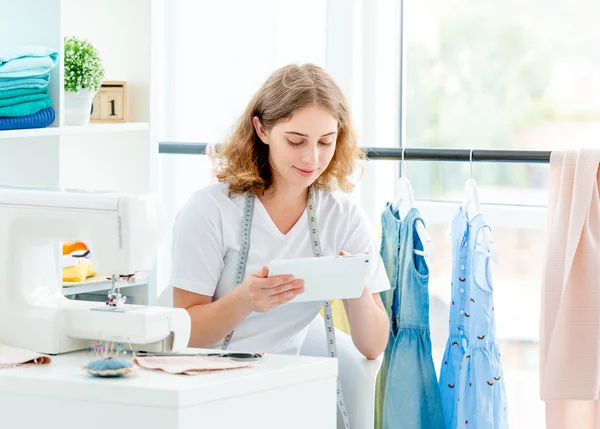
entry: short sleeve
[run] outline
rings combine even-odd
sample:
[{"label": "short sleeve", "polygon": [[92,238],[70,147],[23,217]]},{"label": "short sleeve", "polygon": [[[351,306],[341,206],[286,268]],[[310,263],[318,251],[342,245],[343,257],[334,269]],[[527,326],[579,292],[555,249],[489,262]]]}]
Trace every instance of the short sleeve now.
[{"label": "short sleeve", "polygon": [[224,266],[224,251],[221,215],[217,203],[213,198],[200,190],[185,204],[176,217],[173,229],[172,254],[172,266],[170,278],[170,285],[181,289],[208,296],[213,296]]},{"label": "short sleeve", "polygon": [[346,227],[347,228],[346,238],[341,249],[353,255],[368,253],[373,255],[372,263],[368,272],[367,277],[370,289],[372,293],[378,293],[390,289],[390,282],[381,257],[380,251],[375,232],[365,212],[355,205],[349,212],[350,214]]}]

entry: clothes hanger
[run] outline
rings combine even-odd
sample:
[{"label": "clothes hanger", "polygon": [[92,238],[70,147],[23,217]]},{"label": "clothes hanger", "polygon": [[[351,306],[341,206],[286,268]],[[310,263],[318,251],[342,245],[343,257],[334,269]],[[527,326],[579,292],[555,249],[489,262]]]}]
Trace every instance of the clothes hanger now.
[{"label": "clothes hanger", "polygon": [[[483,213],[482,209],[481,200],[479,194],[479,189],[475,180],[473,177],[473,149],[471,149],[469,162],[470,164],[470,177],[466,182],[464,190],[464,197],[461,206],[463,212],[467,215],[469,219],[473,219],[477,215]],[[477,250],[477,252],[482,253],[492,258],[493,261],[497,263],[497,253],[494,245],[495,241],[490,228],[485,226],[480,233],[482,236],[477,237],[478,244],[482,238],[490,251]]]},{"label": "clothes hanger", "polygon": [[476,182],[473,177],[472,168],[472,159],[473,149],[471,149],[470,156],[470,178],[466,182],[464,189],[464,196],[463,201],[461,206],[463,211],[472,215],[468,218],[472,218],[476,215],[482,213],[481,201],[479,195],[479,190]]},{"label": "clothes hanger", "polygon": [[[399,188],[399,198],[393,206],[399,213],[400,219],[404,219],[408,213],[415,205],[413,190],[410,181],[405,176],[406,167],[405,169],[404,154],[405,149],[403,146],[402,155],[402,168],[401,177],[398,184]],[[433,244],[431,238],[426,229],[422,221],[415,222],[416,231],[423,246],[423,251],[415,249],[414,252],[419,255],[423,256],[430,261],[433,261]]]},{"label": "clothes hanger", "polygon": [[404,154],[405,148],[403,148],[402,153],[402,167],[401,177],[398,184],[399,186],[399,197],[396,203],[395,208],[399,211],[400,219],[404,219],[408,213],[415,205],[414,196],[411,184],[409,180],[405,176],[405,171],[406,171],[404,159]]}]

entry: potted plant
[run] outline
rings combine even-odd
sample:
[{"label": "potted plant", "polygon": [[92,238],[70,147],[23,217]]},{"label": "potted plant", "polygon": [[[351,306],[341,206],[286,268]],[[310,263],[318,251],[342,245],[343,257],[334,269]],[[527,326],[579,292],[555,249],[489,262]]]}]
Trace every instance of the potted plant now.
[{"label": "potted plant", "polygon": [[92,101],[104,78],[104,70],[98,50],[87,40],[75,37],[65,37],[64,52],[64,79],[65,125],[84,125],[89,123]]}]

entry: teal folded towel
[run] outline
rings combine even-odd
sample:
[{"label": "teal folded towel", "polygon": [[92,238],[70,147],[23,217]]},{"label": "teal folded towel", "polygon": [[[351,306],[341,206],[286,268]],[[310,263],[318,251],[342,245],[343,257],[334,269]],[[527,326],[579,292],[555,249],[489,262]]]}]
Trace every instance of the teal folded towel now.
[{"label": "teal folded towel", "polygon": [[30,94],[26,94],[8,98],[0,98],[0,108],[5,107],[17,105],[25,103],[44,99],[48,97],[48,88],[46,88],[41,92]]},{"label": "teal folded towel", "polygon": [[26,88],[6,90],[0,90],[0,100],[9,99],[9,98],[18,97],[26,95],[40,94],[48,94],[48,87],[41,88]]},{"label": "teal folded towel", "polygon": [[35,76],[23,78],[6,78],[4,79],[0,77],[0,92],[7,90],[20,89],[35,88],[40,89],[48,86],[50,74],[46,74]]},{"label": "teal folded towel", "polygon": [[58,52],[45,46],[27,45],[0,50],[0,77],[28,77],[48,73],[56,65],[58,58]]},{"label": "teal folded towel", "polygon": [[52,104],[52,100],[48,97],[40,100],[31,101],[9,106],[4,107],[0,107],[0,117],[17,117],[31,115],[36,113],[48,107]]},{"label": "teal folded towel", "polygon": [[31,79],[38,79],[43,80],[47,82],[50,80],[50,74],[48,73],[45,73],[37,75],[20,77],[4,77],[0,76],[0,82],[20,82],[27,81]]}]

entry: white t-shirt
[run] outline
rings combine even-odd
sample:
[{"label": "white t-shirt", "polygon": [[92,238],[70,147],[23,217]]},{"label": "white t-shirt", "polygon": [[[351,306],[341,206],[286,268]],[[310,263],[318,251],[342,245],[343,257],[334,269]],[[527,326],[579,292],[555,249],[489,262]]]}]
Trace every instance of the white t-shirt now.
[{"label": "white t-shirt", "polygon": [[[218,183],[195,192],[177,215],[173,230],[172,269],[169,286],[159,298],[160,305],[172,305],[172,286],[220,299],[234,288],[236,264],[241,243],[240,234],[245,198],[244,194],[228,196],[229,186],[225,183]],[[365,213],[346,194],[317,190],[315,192],[316,214],[323,256],[336,255],[341,249],[353,255],[368,252],[375,256],[367,276],[372,294],[391,288],[380,254],[374,231]],[[288,303],[264,313],[252,313],[236,328],[228,348],[232,350],[298,354],[305,337],[309,323],[316,317],[322,306],[322,302],[305,302],[301,303]],[[287,234],[281,233],[258,198],[254,207],[246,274],[254,273],[274,259],[312,257],[312,251],[306,209],[298,221]],[[220,348],[222,341],[211,347]]]}]

